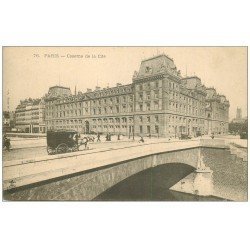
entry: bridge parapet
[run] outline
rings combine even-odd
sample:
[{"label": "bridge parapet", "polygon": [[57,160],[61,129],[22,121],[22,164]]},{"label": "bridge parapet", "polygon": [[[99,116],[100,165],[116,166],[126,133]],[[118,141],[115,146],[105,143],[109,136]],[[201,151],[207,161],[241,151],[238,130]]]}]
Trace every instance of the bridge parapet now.
[{"label": "bridge parapet", "polygon": [[199,139],[199,146],[201,147],[205,147],[220,148],[227,148],[228,146],[226,144],[224,139]]}]

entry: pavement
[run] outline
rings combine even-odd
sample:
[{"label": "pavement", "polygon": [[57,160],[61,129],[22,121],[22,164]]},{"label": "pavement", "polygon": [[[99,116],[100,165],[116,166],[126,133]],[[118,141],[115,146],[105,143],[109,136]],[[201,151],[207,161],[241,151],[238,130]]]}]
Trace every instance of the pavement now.
[{"label": "pavement", "polygon": [[[24,140],[13,141],[11,142],[12,148],[9,152],[6,150],[3,151],[3,161],[5,162],[19,160],[23,160],[27,159],[32,160],[47,156],[48,157],[60,157],[63,155],[52,156],[48,156],[46,146],[46,139],[36,139],[32,141],[31,140],[23,139]],[[138,145],[140,145],[139,141],[139,137],[134,139],[136,140],[125,138],[122,140],[117,141],[117,140],[112,141],[92,142],[88,143],[89,150],[84,150],[84,145],[80,146],[80,152],[84,153],[87,152],[93,152],[101,150],[110,150],[118,148],[128,147]],[[180,140],[174,139],[169,140],[165,138],[153,138],[149,139],[145,139],[144,144],[152,144],[164,142],[175,142]],[[69,156],[71,154],[66,152],[65,156]],[[180,142],[184,142],[183,140]]]},{"label": "pavement", "polygon": [[[39,147],[45,147],[47,146],[46,142],[46,138],[10,138],[11,140],[11,148],[14,149],[32,148]],[[101,137],[101,142],[89,142],[89,145],[96,144],[109,144],[113,143],[117,144],[125,142],[138,142],[140,138],[141,137],[135,137],[134,140],[132,138],[124,137],[120,140],[117,140],[117,137],[113,137],[113,140],[111,141],[107,141],[106,142],[105,137]],[[152,137],[151,139],[147,138],[144,138],[145,142],[153,142],[168,141],[170,140],[166,138],[154,138]],[[178,141],[178,139],[171,139],[170,141]]]},{"label": "pavement", "polygon": [[[5,161],[27,159],[40,157],[48,155],[46,148],[47,144],[46,142],[46,138],[11,138],[11,148],[10,152],[3,150],[3,160]],[[103,149],[122,147],[129,145],[138,144],[139,137],[135,137],[134,140],[131,138],[125,137],[121,140],[118,141],[116,136],[112,136],[112,141],[106,141],[105,136],[101,136],[101,142],[90,142],[88,146],[89,146],[90,150]],[[215,138],[221,139],[225,139],[226,144],[234,143],[238,146],[247,148],[247,140],[239,139],[239,136],[220,136]],[[157,138],[152,137],[150,140],[148,137],[144,137],[145,143],[150,143],[169,142],[184,141],[179,139]],[[202,139],[210,139],[210,136],[203,136]],[[83,146],[79,149],[83,150],[84,148]]]}]

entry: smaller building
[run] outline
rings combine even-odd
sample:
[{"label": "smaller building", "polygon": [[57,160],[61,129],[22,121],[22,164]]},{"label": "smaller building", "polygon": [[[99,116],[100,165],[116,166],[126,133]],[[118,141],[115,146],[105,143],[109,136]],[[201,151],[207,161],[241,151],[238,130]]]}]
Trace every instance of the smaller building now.
[{"label": "smaller building", "polygon": [[248,122],[247,117],[242,117],[242,109],[238,107],[237,106],[236,114],[236,118],[232,119],[232,120],[229,125],[229,132],[232,134],[239,134],[246,133],[247,135],[248,127]]},{"label": "smaller building", "polygon": [[17,107],[15,112],[16,118],[16,129],[21,132],[30,133],[45,133],[45,107],[44,100],[39,98],[35,99],[30,98],[20,101],[20,103]]},{"label": "smaller building", "polygon": [[247,117],[242,117],[242,109],[238,107],[237,106],[236,115],[236,119],[235,117],[232,121],[232,123],[237,123],[242,124],[246,122],[247,121]]},{"label": "smaller building", "polygon": [[13,129],[15,128],[15,112],[11,111],[4,111],[3,114],[3,121],[2,119],[3,125],[3,131],[5,132],[9,132]]}]

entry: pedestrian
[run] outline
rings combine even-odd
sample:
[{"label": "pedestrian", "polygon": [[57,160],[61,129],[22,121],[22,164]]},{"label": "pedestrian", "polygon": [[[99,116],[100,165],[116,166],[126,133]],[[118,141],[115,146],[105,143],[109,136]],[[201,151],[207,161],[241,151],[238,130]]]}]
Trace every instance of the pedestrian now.
[{"label": "pedestrian", "polygon": [[100,134],[98,132],[97,137],[97,142],[101,142],[100,138]]},{"label": "pedestrian", "polygon": [[109,141],[109,134],[107,134],[106,137],[106,141]]},{"label": "pedestrian", "polygon": [[142,136],[140,136],[139,144],[140,142],[144,143],[144,140]]},{"label": "pedestrian", "polygon": [[5,141],[5,145],[7,150],[10,151],[10,139],[6,137]]},{"label": "pedestrian", "polygon": [[120,140],[120,134],[118,134],[117,139],[118,140]]},{"label": "pedestrian", "polygon": [[84,137],[82,141],[82,144],[86,145],[85,146],[85,150],[88,149],[88,143],[89,139],[86,137]]},{"label": "pedestrian", "polygon": [[150,132],[148,137],[149,137],[150,140],[151,138],[151,134]]}]

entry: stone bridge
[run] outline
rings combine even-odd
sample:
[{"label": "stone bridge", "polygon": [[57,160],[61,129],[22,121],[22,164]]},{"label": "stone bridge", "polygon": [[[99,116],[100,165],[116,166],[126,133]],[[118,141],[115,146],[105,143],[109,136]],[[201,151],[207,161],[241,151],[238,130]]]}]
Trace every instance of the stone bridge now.
[{"label": "stone bridge", "polygon": [[182,141],[177,143],[173,142],[165,142],[145,144],[137,144],[111,150],[102,150],[89,152],[83,151],[61,155],[48,156],[24,161],[12,161],[4,163],[3,174],[4,199],[9,200],[92,200],[99,195],[116,184],[135,174],[147,169],[161,165],[167,165],[169,163],[182,163],[192,166],[194,169],[201,168],[202,154],[201,149],[205,147],[212,148],[226,148],[224,140],[218,139],[214,140],[208,139],[201,139],[199,140]]}]

